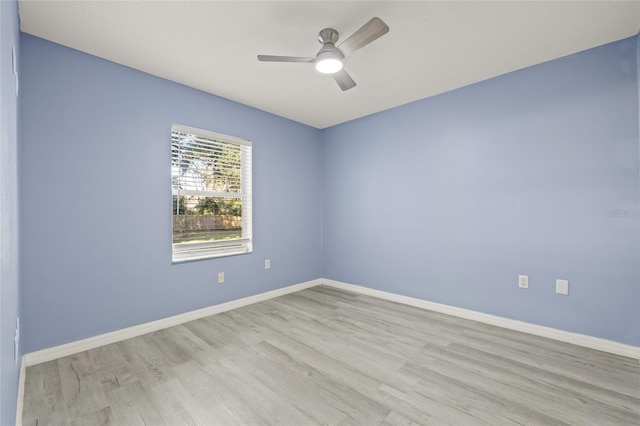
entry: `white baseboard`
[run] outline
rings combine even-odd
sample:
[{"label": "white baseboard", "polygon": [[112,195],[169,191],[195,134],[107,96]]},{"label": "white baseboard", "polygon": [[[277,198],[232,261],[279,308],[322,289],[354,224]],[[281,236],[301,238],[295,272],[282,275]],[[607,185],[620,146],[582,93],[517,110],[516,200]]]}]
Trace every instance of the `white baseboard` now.
[{"label": "white baseboard", "polygon": [[23,367],[42,363],[98,347],[156,331],[215,314],[238,308],[316,286],[322,283],[321,279],[316,279],[263,293],[215,305],[166,318],[118,330],[57,346],[25,354],[22,361]]},{"label": "white baseboard", "polygon": [[483,313],[466,309],[387,292],[352,284],[345,283],[328,279],[322,279],[322,284],[328,286],[374,297],[388,300],[454,316],[484,323],[504,328],[531,334],[606,352],[635,359],[640,360],[640,347],[633,346],[591,336],[564,331]]},{"label": "white baseboard", "polygon": [[[24,386],[24,369],[29,366],[49,361],[108,344],[113,343],[159,330],[211,315],[227,311],[263,301],[323,284],[327,286],[354,292],[417,307],[454,316],[531,334],[640,360],[640,347],[632,346],[596,337],[559,330],[456,307],[360,286],[327,279],[317,279],[298,284],[192,311],[166,318],[76,341],[23,355],[20,374],[20,386]],[[22,410],[21,390],[19,388],[19,409]]]},{"label": "white baseboard", "polygon": [[19,374],[19,381],[17,398],[16,411],[15,426],[22,426],[22,418],[24,395],[24,391],[26,367],[25,364],[24,355],[21,360],[21,364]]}]

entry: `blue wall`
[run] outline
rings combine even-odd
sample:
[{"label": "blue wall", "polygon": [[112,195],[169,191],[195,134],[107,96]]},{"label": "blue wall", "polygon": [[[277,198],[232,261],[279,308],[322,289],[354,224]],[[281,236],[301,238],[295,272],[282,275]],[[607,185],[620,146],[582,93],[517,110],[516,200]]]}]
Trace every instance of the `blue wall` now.
[{"label": "blue wall", "polygon": [[13,341],[16,322],[19,312],[18,257],[18,210],[17,173],[18,121],[18,101],[16,95],[16,81],[13,74],[12,47],[19,55],[19,29],[17,1],[0,1],[0,425],[13,425],[15,420],[18,378],[19,367],[15,365]]},{"label": "blue wall", "polygon": [[[639,174],[637,36],[508,74],[331,128],[324,132],[323,273],[327,278],[634,345],[640,345],[640,277]],[[555,278],[570,280],[569,297],[555,294]],[[517,274],[529,275],[529,290],[518,289]]]},{"label": "blue wall", "polygon": [[[23,33],[22,38],[22,69],[20,177],[21,187],[21,279],[24,315],[25,352],[44,348],[321,277],[320,214],[322,148],[321,131],[118,65]],[[253,140],[254,254],[171,265],[170,127],[173,122]],[[225,271],[225,285],[216,284],[216,273]],[[264,270],[265,258],[271,259],[271,270]]]}]

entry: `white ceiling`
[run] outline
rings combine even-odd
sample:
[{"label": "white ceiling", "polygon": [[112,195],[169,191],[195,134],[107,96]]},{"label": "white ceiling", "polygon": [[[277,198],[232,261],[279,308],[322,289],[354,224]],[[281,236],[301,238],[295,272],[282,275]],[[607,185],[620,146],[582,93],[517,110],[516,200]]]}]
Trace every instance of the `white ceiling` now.
[{"label": "white ceiling", "polygon": [[[48,1],[21,0],[19,6],[22,31],[158,76],[319,128],[327,127],[539,63],[638,34],[640,27],[640,1],[417,1],[409,2],[387,1],[296,1],[292,2],[270,1]],[[383,19],[390,28],[389,33],[352,55],[345,68],[359,85],[343,93],[330,76],[319,74],[311,64],[258,63],[256,54],[314,56],[320,47],[316,35],[324,26],[337,29],[343,40],[375,15]]]}]

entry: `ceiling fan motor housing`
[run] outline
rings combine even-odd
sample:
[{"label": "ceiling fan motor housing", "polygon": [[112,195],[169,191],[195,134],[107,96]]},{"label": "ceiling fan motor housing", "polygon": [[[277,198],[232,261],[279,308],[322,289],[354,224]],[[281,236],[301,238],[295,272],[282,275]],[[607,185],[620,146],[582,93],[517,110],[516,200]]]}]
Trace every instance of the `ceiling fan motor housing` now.
[{"label": "ceiling fan motor housing", "polygon": [[343,53],[335,45],[338,39],[338,34],[337,30],[330,28],[326,28],[319,32],[318,38],[319,42],[323,44],[323,45],[316,55],[316,62],[328,59],[332,59],[342,61],[345,57]]}]

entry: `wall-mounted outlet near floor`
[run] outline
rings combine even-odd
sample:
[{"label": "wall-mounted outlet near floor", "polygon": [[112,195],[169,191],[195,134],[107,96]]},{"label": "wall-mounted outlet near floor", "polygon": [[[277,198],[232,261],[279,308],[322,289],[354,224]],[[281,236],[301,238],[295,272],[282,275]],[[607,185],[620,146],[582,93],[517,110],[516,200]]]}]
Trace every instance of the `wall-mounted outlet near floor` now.
[{"label": "wall-mounted outlet near floor", "polygon": [[568,295],[569,288],[569,284],[568,280],[556,279],[556,292],[557,294]]},{"label": "wall-mounted outlet near floor", "polygon": [[218,275],[218,284],[220,284],[224,283],[225,279],[225,277],[224,272],[219,272]]},{"label": "wall-mounted outlet near floor", "polygon": [[270,269],[270,259],[265,259],[264,265],[265,269]]},{"label": "wall-mounted outlet near floor", "polygon": [[14,338],[14,361],[15,365],[18,365],[19,356],[19,352],[20,330],[20,326],[19,317],[17,317],[16,320],[16,326]]},{"label": "wall-mounted outlet near floor", "polygon": [[519,275],[518,280],[518,286],[521,288],[528,288],[528,276],[526,275]]}]

